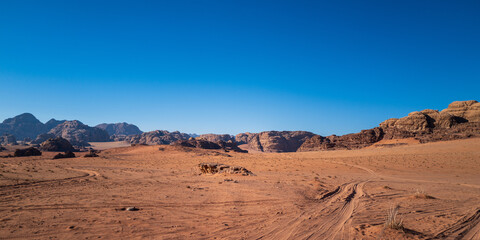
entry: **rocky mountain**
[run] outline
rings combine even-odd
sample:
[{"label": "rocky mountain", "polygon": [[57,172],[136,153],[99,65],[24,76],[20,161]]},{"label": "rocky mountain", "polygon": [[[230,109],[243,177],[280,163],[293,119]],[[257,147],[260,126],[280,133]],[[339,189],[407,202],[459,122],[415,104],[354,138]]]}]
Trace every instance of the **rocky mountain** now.
[{"label": "rocky mountain", "polygon": [[77,120],[71,121],[66,121],[59,125],[49,131],[49,133],[54,135],[57,137],[61,137],[68,140],[72,145],[77,146],[89,146],[88,142],[104,142],[109,141],[109,134],[105,130],[93,127],[90,127],[84,124]]},{"label": "rocky mountain", "polygon": [[249,149],[257,151],[268,152],[294,152],[308,139],[316,135],[312,133],[304,131],[267,131],[259,133],[242,133],[235,136],[237,144],[247,144]]},{"label": "rocky mountain", "polygon": [[186,140],[190,138],[190,135],[189,135],[185,133],[181,133],[177,131],[173,132],[169,132],[164,130],[158,130],[154,131],[148,132],[141,133],[143,134],[127,136],[124,140],[125,141],[134,144],[145,144],[149,145],[170,144],[179,140]]},{"label": "rocky mountain", "polygon": [[137,126],[123,122],[124,123],[109,123],[111,124],[104,123],[96,126],[94,127],[102,129],[106,131],[107,131],[110,136],[115,135],[126,135],[124,136],[141,134],[143,133]]},{"label": "rocky mountain", "polygon": [[48,122],[44,124],[38,120],[35,116],[29,113],[24,113],[19,115],[12,118],[9,118],[0,123],[0,135],[5,134],[10,134],[14,136],[18,139],[22,140],[27,138],[34,139],[40,134],[46,133],[56,126],[65,121],[60,121],[53,119],[49,120]]},{"label": "rocky mountain", "polygon": [[39,121],[36,117],[29,113],[25,113],[19,115],[12,118],[9,118],[3,121],[0,125],[0,135],[6,133],[14,135],[18,139],[23,139],[28,137],[34,139],[37,135],[45,132],[45,127],[43,123]]},{"label": "rocky mountain", "polygon": [[195,138],[200,138],[209,141],[213,142],[222,141],[226,141],[224,142],[231,141],[235,141],[235,137],[231,135],[227,134],[202,134]]},{"label": "rocky mountain", "polygon": [[191,138],[187,140],[179,140],[172,143],[171,145],[176,146],[207,149],[222,149],[227,152],[232,151],[236,152],[247,153],[248,151],[240,149],[235,142],[230,140],[228,142],[220,140],[216,142],[209,141],[202,138]]},{"label": "rocky mountain", "polygon": [[337,136],[322,137],[317,135],[305,141],[299,149],[299,151],[311,151],[335,149],[353,149],[365,147],[373,144],[383,139],[390,139],[413,138],[417,139],[421,142],[426,142],[459,139],[474,137],[480,137],[480,103],[473,101],[461,101],[451,103],[448,108],[441,111],[427,109],[422,111],[409,113],[409,115],[399,119],[393,118],[380,123],[379,127],[372,129],[364,130],[359,133]]}]

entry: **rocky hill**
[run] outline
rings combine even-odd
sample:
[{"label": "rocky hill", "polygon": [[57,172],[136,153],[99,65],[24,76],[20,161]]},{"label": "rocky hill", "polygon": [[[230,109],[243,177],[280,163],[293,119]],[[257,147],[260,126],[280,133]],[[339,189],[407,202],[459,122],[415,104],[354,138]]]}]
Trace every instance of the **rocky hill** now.
[{"label": "rocky hill", "polygon": [[49,133],[54,135],[57,137],[61,137],[69,141],[72,145],[77,146],[89,146],[88,142],[104,142],[109,141],[109,134],[104,130],[97,128],[88,126],[84,124],[77,120],[72,121],[66,121],[63,123],[50,130]]},{"label": "rocky hill", "polygon": [[427,109],[419,112],[412,112],[407,116],[399,119],[393,118],[380,123],[379,127],[372,129],[364,130],[359,133],[337,136],[322,137],[317,135],[305,141],[299,149],[299,151],[311,151],[335,149],[353,149],[365,147],[373,144],[383,139],[390,139],[413,138],[420,140],[420,142],[426,142],[459,139],[474,137],[480,137],[480,104],[476,101],[461,101],[451,103],[448,108],[441,111]]},{"label": "rocky hill", "polygon": [[0,146],[3,145],[17,145],[17,141],[14,135],[9,134],[5,133],[6,134],[0,135]]},{"label": "rocky hill", "polygon": [[94,127],[102,129],[106,131],[107,131],[110,136],[117,135],[122,135],[126,136],[131,135],[136,135],[144,133],[137,127],[137,126],[123,122],[124,123],[109,123],[111,124],[104,123],[96,126]]},{"label": "rocky hill", "polygon": [[27,138],[34,139],[40,134],[46,133],[56,126],[65,121],[60,121],[53,119],[49,120],[48,122],[44,124],[38,120],[35,116],[29,113],[24,113],[19,115],[12,118],[9,118],[0,123],[0,135],[6,134],[10,134],[14,136],[19,140],[22,140]]},{"label": "rocky hill", "polygon": [[266,152],[294,152],[308,139],[316,135],[312,133],[304,131],[267,131],[259,133],[243,133],[236,135],[235,139],[238,144],[247,144],[249,150],[252,150]]},{"label": "rocky hill", "polygon": [[124,140],[125,141],[134,144],[145,144],[149,145],[170,144],[179,140],[186,140],[190,138],[189,134],[178,132],[179,131],[171,132],[163,130],[157,130],[155,131],[147,132],[141,133],[143,134],[127,136]]},{"label": "rocky hill", "polygon": [[227,142],[228,141],[235,141],[235,137],[231,135],[227,134],[202,134],[195,138],[200,138],[209,141],[214,142],[223,141]]}]

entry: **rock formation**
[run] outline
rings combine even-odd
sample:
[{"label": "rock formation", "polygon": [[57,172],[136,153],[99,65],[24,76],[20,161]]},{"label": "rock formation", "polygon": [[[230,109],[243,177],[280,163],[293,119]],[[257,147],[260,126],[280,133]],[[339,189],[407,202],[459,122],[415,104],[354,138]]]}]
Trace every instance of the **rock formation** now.
[{"label": "rock formation", "polygon": [[31,148],[22,149],[18,149],[14,152],[14,156],[16,157],[33,156],[40,156],[42,155],[41,151],[33,147],[29,147]]},{"label": "rock formation", "polygon": [[51,138],[55,138],[56,136],[54,134],[50,133],[46,133],[38,135],[36,139],[31,142],[31,144],[40,144]]},{"label": "rock formation", "polygon": [[66,151],[64,154],[60,153],[56,154],[53,158],[54,159],[69,158],[74,158],[76,157],[74,153],[70,151]]},{"label": "rock formation", "polygon": [[317,135],[304,142],[298,151],[310,151],[336,149],[354,149],[368,146],[383,139],[390,139],[413,138],[417,139],[422,143],[426,142],[459,139],[474,137],[480,137],[480,104],[476,101],[464,101],[462,102],[453,102],[448,108],[441,111],[427,109],[419,112],[413,112],[404,117],[399,119],[393,118],[380,123],[379,127],[372,129],[364,130],[359,133],[337,136],[322,137]]},{"label": "rock formation", "polygon": [[231,141],[232,140],[226,141],[222,141],[222,140],[214,142],[205,140],[206,139],[201,138],[195,139],[196,138],[191,138],[187,140],[178,140],[170,145],[179,146],[196,148],[209,149],[222,149],[227,152],[231,151],[244,153],[248,152],[248,151],[240,149],[235,142]]},{"label": "rock formation", "polygon": [[105,123],[94,126],[97,128],[103,129],[103,130],[107,131],[110,136],[117,135],[121,136],[123,135],[125,136],[142,134],[143,132],[136,126],[132,124],[129,124],[124,122],[124,123],[114,123],[109,124]]},{"label": "rock formation", "polygon": [[0,134],[8,133],[14,135],[18,139],[23,139],[27,137],[34,139],[39,134],[45,132],[45,127],[43,123],[42,123],[30,113],[26,113],[4,120],[0,125]]},{"label": "rock formation", "polygon": [[40,149],[44,151],[58,152],[62,152],[75,151],[74,147],[71,145],[69,141],[61,137],[56,137],[58,138],[51,138],[45,141],[40,145]]},{"label": "rock formation", "polygon": [[242,144],[247,144],[249,149],[257,151],[268,152],[293,152],[297,150],[306,140],[316,135],[310,132],[302,131],[265,131],[267,132],[255,133],[242,133],[237,135],[236,138],[237,143]]},{"label": "rock formation", "polygon": [[98,128],[90,127],[84,124],[77,120],[72,121],[66,121],[52,129],[51,129],[49,133],[53,134],[58,137],[61,137],[68,140],[72,145],[77,146],[89,146],[88,142],[104,142],[109,141],[109,137],[108,133],[104,130]]},{"label": "rock formation", "polygon": [[198,139],[204,139],[208,141],[214,142],[223,141],[225,142],[230,141],[235,141],[235,137],[231,135],[227,134],[202,134],[195,138]]},{"label": "rock formation", "polygon": [[141,133],[143,134],[127,136],[125,139],[126,142],[133,144],[144,144],[151,145],[170,144],[176,141],[181,140],[186,140],[190,138],[191,137],[187,134],[178,132],[178,131],[173,132],[169,132],[164,130],[158,130],[154,131],[148,132]]},{"label": "rock formation", "polygon": [[15,136],[11,134],[4,134],[0,136],[0,145],[17,145],[17,142]]}]

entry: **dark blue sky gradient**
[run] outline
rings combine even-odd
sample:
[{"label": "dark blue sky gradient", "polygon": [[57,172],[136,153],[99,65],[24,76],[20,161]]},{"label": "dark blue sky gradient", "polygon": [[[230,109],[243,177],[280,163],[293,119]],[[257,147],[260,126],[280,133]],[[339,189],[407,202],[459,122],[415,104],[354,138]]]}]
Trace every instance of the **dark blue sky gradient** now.
[{"label": "dark blue sky gradient", "polygon": [[52,117],[59,119],[78,119],[90,125],[106,122],[128,122],[136,124],[144,131],[162,129],[196,133],[223,133],[256,132],[268,130],[307,130],[323,135],[349,133],[376,126],[387,118],[404,116],[410,112],[427,108],[442,109],[455,100],[480,99],[480,1],[180,1],[40,1],[0,0],[0,120],[25,112],[31,112],[44,122]]}]

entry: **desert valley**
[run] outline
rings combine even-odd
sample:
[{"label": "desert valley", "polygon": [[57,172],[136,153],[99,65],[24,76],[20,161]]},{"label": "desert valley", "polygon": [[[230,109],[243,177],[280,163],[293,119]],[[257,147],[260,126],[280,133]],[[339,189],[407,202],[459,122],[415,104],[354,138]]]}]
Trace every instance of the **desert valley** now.
[{"label": "desert valley", "polygon": [[5,239],[234,239],[480,239],[480,104],[476,101],[454,102],[442,111],[426,110],[412,113],[400,119],[389,119],[372,129],[341,136],[322,136],[303,131],[273,131],[257,133],[191,135],[186,133],[162,131],[142,132],[134,125],[125,123],[88,126],[79,121],[60,121],[53,119],[44,124],[30,114],[24,114],[4,121],[0,126],[1,141],[0,164],[0,238]]}]

